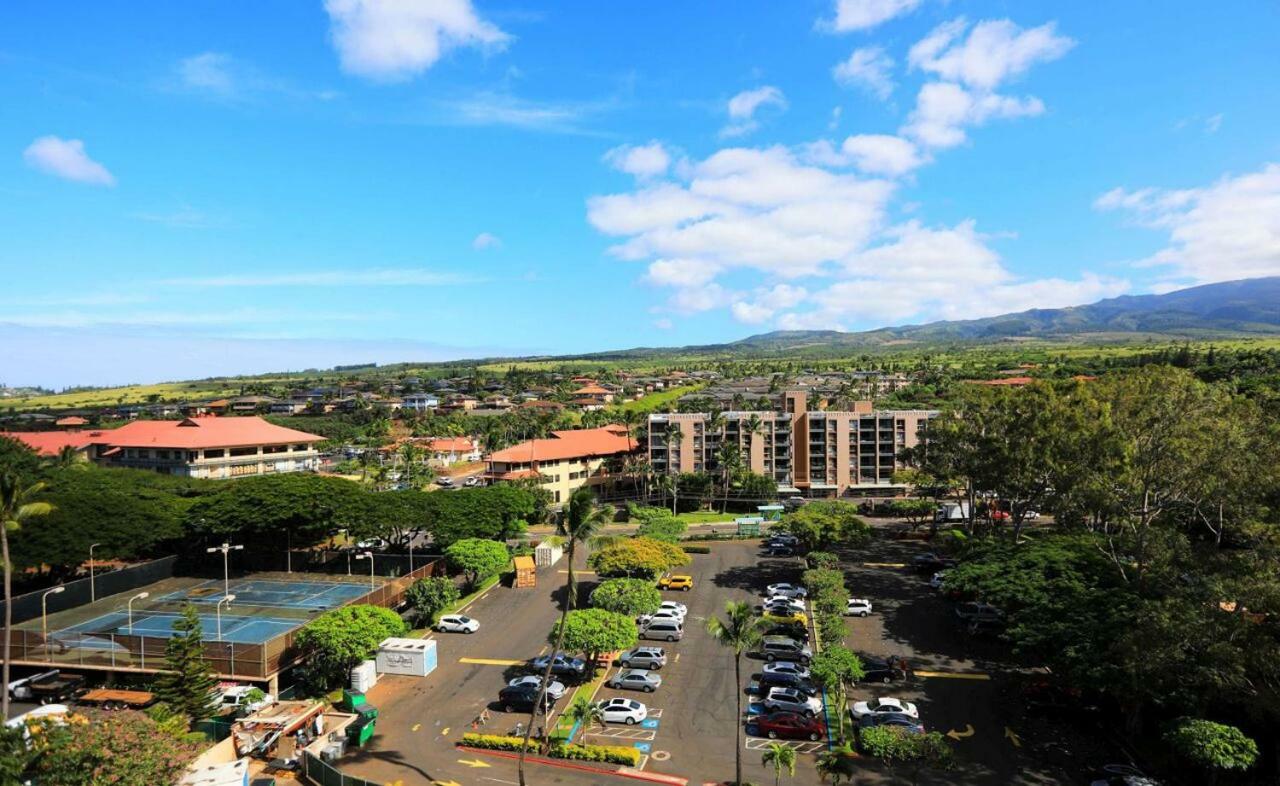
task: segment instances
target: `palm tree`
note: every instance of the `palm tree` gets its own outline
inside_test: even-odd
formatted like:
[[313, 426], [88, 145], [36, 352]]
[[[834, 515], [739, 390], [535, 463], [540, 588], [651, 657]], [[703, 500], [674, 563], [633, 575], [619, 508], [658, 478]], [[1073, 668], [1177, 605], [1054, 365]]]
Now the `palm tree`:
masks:
[[0, 688], [3, 692], [0, 702], [0, 716], [8, 719], [9, 701], [8, 687], [10, 676], [11, 650], [10, 631], [12, 623], [12, 566], [10, 560], [8, 535], [10, 531], [17, 531], [23, 523], [36, 517], [48, 515], [54, 508], [49, 503], [29, 501], [44, 489], [45, 484], [40, 482], [24, 487], [18, 476], [9, 471], [0, 476], [0, 558], [3, 562], [3, 593], [5, 606], [3, 628], [3, 673], [0, 677]]
[[58, 469], [63, 469], [74, 468], [81, 465], [79, 452], [75, 447], [68, 445], [64, 445], [58, 452], [51, 462], [52, 466]]
[[722, 512], [727, 514], [727, 506], [731, 483], [734, 477], [738, 475], [743, 469], [743, 461], [741, 452], [737, 446], [725, 445], [719, 449], [717, 458], [723, 482], [723, 501]]
[[795, 776], [796, 750], [780, 742], [770, 742], [762, 757], [762, 765], [772, 765], [775, 775], [775, 786], [778, 786], [782, 772], [786, 771], [790, 778]]
[[518, 773], [520, 786], [525, 786], [524, 765], [528, 740], [539, 709], [544, 703], [546, 690], [551, 680], [551, 672], [555, 656], [561, 652], [568, 613], [576, 604], [577, 589], [574, 572], [575, 547], [591, 540], [613, 518], [614, 510], [611, 506], [601, 506], [597, 504], [595, 496], [589, 488], [583, 487], [573, 493], [559, 527], [559, 534], [565, 538], [565, 549], [567, 560], [566, 592], [561, 614], [556, 643], [549, 656], [547, 666], [544, 671], [538, 697], [531, 710], [518, 761]]
[[671, 489], [672, 495], [672, 513], [677, 514], [678, 490], [678, 480], [680, 469], [672, 456], [673, 452], [672, 446], [675, 445], [678, 449], [684, 438], [684, 433], [678, 423], [671, 423], [666, 429], [666, 442], [668, 450], [668, 471], [672, 477]]
[[853, 752], [847, 744], [822, 753], [817, 757], [816, 768], [822, 781], [826, 783], [828, 779], [837, 786], [843, 781], [852, 783], [853, 775]]
[[599, 705], [584, 696], [580, 696], [564, 713], [567, 718], [572, 721], [585, 731], [597, 726], [602, 729], [607, 729], [603, 711]]
[[[715, 641], [726, 648], [732, 649], [734, 653], [735, 695], [738, 720], [742, 718], [742, 695], [741, 666], [743, 654], [757, 646], [762, 638], [761, 619], [755, 615], [750, 605], [744, 602], [728, 602], [725, 608], [726, 616], [723, 620], [717, 617], [710, 618], [707, 622], [707, 630]], [[735, 761], [736, 773], [735, 784], [742, 786], [742, 743], [735, 736]]]

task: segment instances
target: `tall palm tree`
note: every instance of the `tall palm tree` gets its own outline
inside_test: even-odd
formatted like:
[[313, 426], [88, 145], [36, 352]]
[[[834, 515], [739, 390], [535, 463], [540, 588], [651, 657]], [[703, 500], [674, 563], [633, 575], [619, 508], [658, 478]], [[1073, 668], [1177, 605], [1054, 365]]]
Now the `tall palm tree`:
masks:
[[732, 481], [744, 468], [742, 454], [738, 447], [733, 445], [723, 445], [718, 452], [718, 459], [723, 485], [723, 501], [722, 512], [727, 513], [728, 498]]
[[594, 493], [589, 488], [581, 487], [570, 498], [559, 528], [561, 536], [565, 538], [565, 551], [567, 559], [567, 572], [566, 591], [561, 613], [556, 642], [549, 656], [547, 666], [543, 674], [538, 697], [530, 711], [529, 722], [526, 727], [518, 762], [518, 776], [520, 785], [525, 786], [524, 765], [528, 740], [539, 709], [544, 704], [546, 690], [551, 680], [551, 673], [555, 658], [562, 650], [568, 613], [576, 604], [577, 589], [574, 571], [574, 562], [577, 546], [591, 540], [613, 518], [614, 510], [611, 506], [598, 506]]
[[775, 775], [775, 786], [779, 784], [781, 774], [786, 771], [789, 777], [794, 777], [796, 764], [796, 750], [780, 742], [770, 742], [762, 756], [762, 765], [772, 765]]
[[586, 731], [595, 726], [605, 730], [607, 726], [603, 711], [599, 704], [592, 701], [585, 696], [579, 696], [578, 700], [565, 711], [565, 716]]
[[[762, 639], [761, 618], [757, 617], [748, 603], [742, 602], [727, 602], [725, 609], [726, 615], [724, 619], [713, 617], [706, 622], [707, 629], [714, 640], [722, 646], [734, 651], [735, 694], [737, 717], [741, 729], [743, 687], [741, 677], [741, 667], [743, 654], [755, 648]], [[742, 743], [735, 735], [735, 785], [742, 786]]]
[[[708, 416], [704, 424], [704, 447], [709, 453], [712, 446], [712, 437], [714, 436], [718, 444], [722, 444], [723, 433], [727, 422], [723, 413], [718, 410], [713, 410]], [[718, 456], [713, 453], [710, 457], [716, 460], [718, 467]]]
[[9, 702], [8, 686], [10, 678], [11, 648], [10, 636], [12, 621], [12, 568], [10, 557], [8, 535], [10, 531], [17, 531], [23, 523], [40, 516], [48, 515], [54, 508], [49, 503], [30, 501], [46, 487], [42, 481], [25, 487], [19, 477], [11, 472], [5, 472], [0, 478], [0, 558], [3, 562], [3, 593], [5, 606], [3, 628], [3, 664], [0, 679], [0, 717], [8, 718]]
[[668, 449], [668, 471], [671, 475], [672, 509], [673, 514], [677, 514], [678, 490], [678, 480], [680, 469], [672, 457], [673, 450], [672, 446], [680, 447], [685, 435], [678, 423], [670, 423], [666, 431], [666, 442]]

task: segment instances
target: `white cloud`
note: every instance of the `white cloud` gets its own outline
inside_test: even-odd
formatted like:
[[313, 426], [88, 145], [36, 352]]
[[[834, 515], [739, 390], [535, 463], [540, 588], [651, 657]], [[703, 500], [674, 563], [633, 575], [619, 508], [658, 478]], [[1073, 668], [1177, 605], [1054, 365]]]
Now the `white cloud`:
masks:
[[610, 150], [604, 155], [604, 160], [617, 170], [642, 178], [656, 177], [665, 174], [671, 163], [671, 155], [661, 143], [655, 140], [645, 145], [621, 145]]
[[24, 151], [24, 159], [29, 166], [57, 177], [78, 182], [97, 185], [113, 186], [116, 182], [114, 176], [101, 164], [91, 159], [85, 151], [84, 143], [77, 139], [64, 139], [53, 135], [37, 138]]
[[918, 6], [922, 0], [836, 0], [834, 19], [824, 21], [820, 26], [825, 27], [835, 32], [846, 32], [870, 29], [898, 16], [909, 12]]
[[500, 248], [502, 245], [502, 240], [497, 236], [488, 232], [481, 232], [473, 239], [472, 244], [473, 249], [482, 251], [484, 250]]
[[670, 318], [659, 318], [653, 321], [654, 326], [663, 330], [670, 330], [675, 326]]
[[1185, 283], [1200, 283], [1280, 275], [1280, 164], [1271, 163], [1256, 172], [1235, 176], [1227, 176], [1206, 187], [1180, 190], [1168, 190], [1149, 188], [1133, 191], [1117, 188], [1102, 195], [1094, 203], [1098, 209], [1128, 211], [1142, 225], [1169, 233], [1167, 247], [1143, 260], [1138, 265], [1165, 268], [1170, 276]]
[[337, 271], [320, 271], [280, 274], [229, 274], [217, 276], [167, 279], [158, 283], [171, 286], [214, 287], [336, 287], [365, 286], [436, 286], [477, 283], [484, 279], [448, 272], [440, 272], [424, 269], [384, 269]]
[[778, 284], [771, 288], [760, 288], [754, 291], [752, 300], [738, 299], [731, 304], [730, 311], [735, 320], [748, 324], [761, 324], [773, 318], [779, 311], [794, 307], [805, 301], [809, 294], [805, 288], [786, 284]]
[[927, 148], [947, 148], [962, 144], [966, 139], [965, 127], [982, 125], [992, 119], [1008, 119], [1038, 115], [1044, 112], [1044, 104], [1036, 97], [1017, 98], [990, 93], [974, 93], [957, 84], [945, 82], [931, 82], [922, 86], [917, 98], [917, 104], [901, 131]]
[[134, 217], [142, 221], [167, 225], [172, 227], [188, 229], [199, 229], [213, 227], [217, 222], [205, 213], [189, 205], [184, 204], [174, 209], [166, 211], [144, 212], [135, 213]]
[[348, 73], [384, 81], [405, 79], [424, 72], [450, 50], [458, 47], [477, 46], [489, 49], [503, 48], [512, 37], [479, 16], [469, 0], [326, 0], [325, 8], [330, 18], [332, 38], [343, 69]]
[[237, 90], [236, 83], [231, 72], [231, 60], [227, 55], [215, 52], [207, 52], [187, 58], [180, 61], [177, 67], [177, 73], [183, 87], [194, 90], [205, 91], [224, 97], [231, 97]]
[[732, 137], [744, 135], [758, 128], [759, 123], [755, 117], [756, 112], [762, 108], [769, 107], [785, 110], [787, 103], [785, 96], [779, 88], [772, 86], [763, 86], [758, 88], [741, 92], [732, 97], [728, 102], [727, 107], [730, 123], [720, 131], [722, 137]]
[[650, 264], [645, 278], [648, 282], [658, 286], [691, 287], [701, 286], [711, 282], [721, 271], [721, 266], [717, 263], [702, 259], [658, 259]]
[[894, 85], [891, 74], [894, 64], [893, 59], [887, 55], [881, 47], [874, 46], [855, 49], [848, 59], [837, 64], [832, 71], [834, 79], [842, 85], [860, 87], [883, 101], [892, 94]]
[[588, 115], [600, 109], [599, 105], [531, 101], [504, 93], [480, 92], [459, 100], [441, 102], [440, 106], [446, 111], [448, 122], [461, 125], [506, 126], [531, 130], [575, 134], [586, 134], [579, 124]]
[[736, 301], [731, 306], [731, 312], [735, 320], [747, 324], [760, 324], [769, 320], [775, 313], [774, 309], [759, 303], [754, 303], [743, 301]]
[[987, 20], [974, 25], [966, 37], [961, 37], [969, 24], [963, 18], [942, 24], [910, 49], [908, 65], [934, 74], [946, 81], [958, 82], [980, 91], [992, 91], [1006, 80], [1020, 75], [1037, 63], [1055, 60], [1071, 49], [1075, 42], [1068, 37], [1057, 35], [1054, 22], [1028, 29], [1020, 28], [1010, 20]]
[[1222, 113], [1218, 113], [1207, 118], [1205, 122], [1205, 129], [1207, 133], [1215, 133], [1220, 129], [1224, 116]]
[[905, 174], [925, 163], [925, 158], [921, 156], [915, 145], [908, 140], [893, 135], [864, 134], [847, 137], [840, 149], [852, 162], [859, 169], [870, 174], [894, 176]]

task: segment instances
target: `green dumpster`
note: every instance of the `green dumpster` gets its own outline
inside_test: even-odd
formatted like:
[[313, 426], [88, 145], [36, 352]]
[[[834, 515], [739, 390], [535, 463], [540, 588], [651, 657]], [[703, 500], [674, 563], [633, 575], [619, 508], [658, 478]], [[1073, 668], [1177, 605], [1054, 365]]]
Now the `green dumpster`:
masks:
[[365, 702], [356, 708], [357, 718], [347, 728], [346, 732], [348, 745], [355, 747], [363, 747], [372, 737], [375, 731], [376, 721], [378, 714], [377, 708]]
[[366, 704], [366, 699], [365, 694], [348, 689], [344, 689], [340, 709], [349, 712], [356, 712], [360, 706]]

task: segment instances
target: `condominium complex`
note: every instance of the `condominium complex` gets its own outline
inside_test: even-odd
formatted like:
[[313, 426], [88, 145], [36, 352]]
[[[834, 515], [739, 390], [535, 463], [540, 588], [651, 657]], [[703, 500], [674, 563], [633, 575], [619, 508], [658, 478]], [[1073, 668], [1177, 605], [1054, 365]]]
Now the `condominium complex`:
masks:
[[637, 442], [630, 437], [626, 426], [611, 425], [593, 429], [554, 431], [550, 438], [530, 440], [493, 453], [489, 456], [486, 477], [494, 481], [514, 480], [539, 477], [541, 486], [549, 492], [555, 505], [567, 502], [574, 491], [586, 485], [598, 490], [611, 484], [621, 472], [624, 459], [638, 449]]
[[804, 391], [789, 391], [781, 394], [782, 411], [762, 412], [728, 411], [715, 416], [703, 413], [651, 414], [648, 423], [648, 460], [656, 473], [713, 471], [717, 466], [722, 446], [737, 446], [745, 468], [775, 479], [781, 491], [818, 497], [868, 494], [890, 490], [894, 471], [900, 468], [899, 452], [920, 443], [927, 421], [939, 413], [931, 410], [874, 410], [870, 401], [858, 401], [851, 411], [809, 411]]

